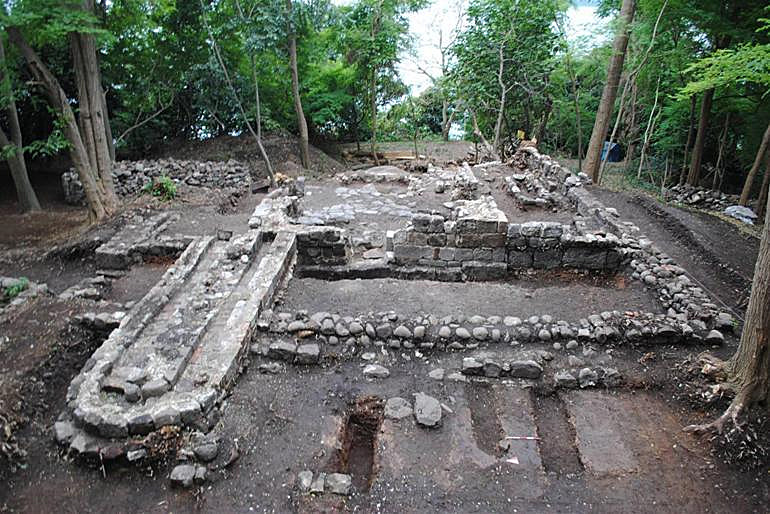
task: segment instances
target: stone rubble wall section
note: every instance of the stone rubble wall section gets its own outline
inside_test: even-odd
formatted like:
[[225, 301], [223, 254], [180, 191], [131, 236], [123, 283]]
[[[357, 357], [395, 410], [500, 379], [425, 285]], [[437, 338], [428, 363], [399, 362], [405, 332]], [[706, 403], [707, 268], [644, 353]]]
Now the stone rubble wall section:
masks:
[[[172, 159], [162, 159], [158, 160], [118, 161], [113, 164], [112, 174], [116, 194], [122, 197], [138, 194], [154, 177], [167, 176], [179, 183], [219, 189], [223, 188], [250, 189], [251, 181], [251, 169], [249, 165], [235, 160], [229, 160], [225, 162], [207, 161], [192, 161]], [[74, 205], [81, 205], [85, 203], [85, 194], [77, 172], [73, 169], [62, 174], [61, 180], [66, 203]]]
[[731, 195], [716, 191], [699, 187], [695, 187], [688, 185], [676, 185], [664, 191], [664, 196], [667, 201], [671, 201], [705, 209], [717, 211], [721, 212], [730, 206], [739, 204], [740, 195]]
[[183, 236], [175, 237], [164, 237], [160, 235], [167, 227], [171, 223], [178, 219], [178, 214], [167, 212], [146, 215], [142, 214], [136, 214], [124, 221], [117, 233], [108, 241], [97, 248], [95, 252], [95, 259], [98, 267], [108, 269], [127, 269], [134, 263], [141, 262], [146, 256], [162, 256], [177, 255], [186, 248], [192, 238]]
[[[449, 350], [459, 351], [476, 349], [491, 344], [516, 345], [530, 343], [549, 343], [575, 340], [581, 343], [603, 344], [628, 343], [664, 344], [707, 342], [711, 344], [722, 344], [722, 334], [713, 332], [701, 319], [683, 323], [675, 317], [654, 313], [606, 311], [571, 323], [548, 315], [521, 318], [513, 316], [438, 317], [433, 315], [411, 318], [392, 313], [343, 316], [322, 312], [312, 314], [283, 312], [273, 315], [267, 329], [270, 334], [288, 334], [296, 339], [292, 342], [277, 339], [273, 336], [265, 338], [268, 344], [263, 353], [270, 358], [303, 364], [315, 363], [304, 360], [300, 350], [303, 345], [316, 344], [326, 352], [339, 353], [341, 349], [369, 348], [385, 346], [392, 349]], [[718, 327], [726, 331], [732, 328], [723, 324]]]
[[[118, 362], [145, 329], [158, 321], [158, 314], [176, 293], [190, 287], [189, 281], [194, 275], [196, 267], [205, 260], [215, 240], [211, 237], [199, 238], [190, 245], [152, 290], [121, 319], [118, 327], [87, 361], [81, 372], [71, 383], [67, 393], [67, 407], [59, 423], [68, 423], [73, 427], [62, 432], [71, 436], [59, 442], [69, 445], [77, 453], [92, 451], [105, 443], [97, 438], [121, 438], [148, 433], [165, 425], [193, 423], [210, 410], [223, 390], [231, 383], [237, 373], [241, 357], [250, 343], [260, 312], [272, 304], [276, 291], [290, 273], [295, 260], [296, 234], [284, 233], [277, 236], [260, 260], [225, 301], [221, 330], [205, 334], [202, 343], [187, 362], [176, 383], [159, 394], [144, 394], [144, 369], [121, 366]], [[241, 263], [255, 255], [263, 236], [256, 230], [227, 244], [227, 258]], [[125, 396], [105, 389], [105, 384], [117, 377], [126, 382], [140, 381], [140, 397], [129, 401]]]

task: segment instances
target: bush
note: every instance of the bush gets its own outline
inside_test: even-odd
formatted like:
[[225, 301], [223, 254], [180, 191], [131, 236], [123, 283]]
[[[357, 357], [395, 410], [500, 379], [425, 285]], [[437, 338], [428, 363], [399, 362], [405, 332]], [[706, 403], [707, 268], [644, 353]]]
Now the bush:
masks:
[[29, 287], [29, 280], [25, 277], [21, 277], [16, 284], [5, 288], [3, 292], [4, 298], [7, 300], [11, 300], [17, 296]]
[[169, 201], [175, 198], [177, 193], [176, 183], [168, 176], [162, 176], [153, 179], [143, 187], [142, 191], [151, 195], [164, 201]]

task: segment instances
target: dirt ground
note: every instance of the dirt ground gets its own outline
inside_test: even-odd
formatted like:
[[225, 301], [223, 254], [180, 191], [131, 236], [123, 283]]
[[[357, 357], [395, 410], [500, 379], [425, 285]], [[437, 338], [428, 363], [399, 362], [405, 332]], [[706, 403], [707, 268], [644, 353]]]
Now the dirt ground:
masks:
[[393, 311], [401, 315], [412, 317], [432, 314], [438, 317], [463, 315], [467, 318], [474, 316], [517, 316], [523, 318], [535, 315], [554, 314], [561, 320], [572, 322], [604, 310], [653, 311], [659, 310], [653, 297], [637, 282], [622, 277], [588, 276], [566, 273], [558, 276], [524, 276], [504, 282], [479, 282], [461, 283], [387, 279], [326, 281], [307, 278], [290, 280], [283, 307], [290, 312], [300, 311], [337, 313], [342, 316]]
[[[49, 429], [64, 406], [66, 387], [101, 340], [69, 323], [70, 316], [96, 308], [93, 302], [40, 297], [0, 326], [0, 423], [12, 428], [13, 459], [0, 459], [0, 512], [530, 512], [766, 512], [770, 491], [770, 457], [749, 458], [735, 454], [734, 448], [758, 451], [767, 439], [726, 449], [720, 443], [682, 433], [682, 426], [716, 416], [725, 402], [706, 403], [701, 394], [703, 383], [689, 365], [705, 347], [631, 347], [615, 349], [612, 355], [617, 368], [638, 373], [619, 390], [557, 393], [521, 382], [452, 382], [427, 379], [431, 369], [458, 369], [464, 354], [438, 353], [423, 357], [377, 354], [377, 361], [392, 370], [385, 381], [364, 380], [358, 361], [341, 361], [314, 368], [289, 367], [281, 375], [260, 374], [253, 357], [221, 408], [221, 419], [215, 430], [223, 444], [210, 483], [189, 492], [169, 487], [169, 463], [163, 460], [139, 467], [105, 466], [73, 462], [55, 446]], [[292, 280], [283, 306], [327, 311], [355, 302], [357, 312], [403, 309], [506, 315], [508, 310], [555, 314], [558, 308], [578, 316], [623, 303], [648, 308], [655, 303], [642, 288], [610, 282], [577, 281], [565, 287], [542, 277], [524, 283], [494, 285], [492, 292], [473, 289], [476, 285], [429, 284], [383, 280], [326, 282], [309, 279]], [[640, 229], [706, 287], [712, 296], [741, 312], [740, 304], [753, 271], [758, 242], [740, 235], [734, 227], [708, 215], [662, 205], [649, 198], [595, 189], [594, 193]], [[82, 210], [63, 207], [52, 189], [42, 197], [49, 217], [37, 224], [17, 215], [7, 194], [0, 203], [0, 275], [24, 275], [47, 284], [56, 294], [96, 272], [90, 241], [108, 236], [115, 226], [85, 228]], [[383, 420], [372, 437], [355, 436], [350, 453], [340, 451], [350, 439], [352, 413], [364, 398], [411, 397], [421, 390], [445, 404], [443, 425], [433, 431], [416, 427], [411, 420]], [[166, 205], [183, 215], [168, 231], [195, 235], [222, 229], [242, 231], [260, 195], [242, 195], [233, 206], [226, 195]], [[346, 499], [327, 494], [316, 498], [296, 494], [297, 473], [304, 470], [354, 473], [355, 494]], [[113, 283], [106, 299], [122, 303], [141, 299], [165, 269], [164, 263], [144, 263]], [[537, 436], [538, 440], [514, 440], [506, 452], [498, 445], [503, 436]], [[471, 145], [456, 143], [444, 151], [454, 159]], [[737, 340], [730, 335], [721, 355], [734, 351]], [[61, 248], [42, 259], [55, 242]], [[238, 456], [230, 466], [223, 466], [232, 454]]]

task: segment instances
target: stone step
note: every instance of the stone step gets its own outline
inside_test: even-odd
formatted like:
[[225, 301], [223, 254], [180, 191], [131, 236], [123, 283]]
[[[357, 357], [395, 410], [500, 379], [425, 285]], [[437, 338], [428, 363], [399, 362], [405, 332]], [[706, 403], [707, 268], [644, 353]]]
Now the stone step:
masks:
[[163, 238], [159, 236], [169, 224], [177, 220], [180, 215], [170, 212], [162, 212], [157, 214], [143, 215], [135, 215], [126, 222], [110, 240], [96, 249], [95, 256], [97, 267], [111, 269], [127, 269], [132, 263], [142, 260], [143, 257], [151, 255], [174, 255], [180, 253], [190, 243], [191, 237]]

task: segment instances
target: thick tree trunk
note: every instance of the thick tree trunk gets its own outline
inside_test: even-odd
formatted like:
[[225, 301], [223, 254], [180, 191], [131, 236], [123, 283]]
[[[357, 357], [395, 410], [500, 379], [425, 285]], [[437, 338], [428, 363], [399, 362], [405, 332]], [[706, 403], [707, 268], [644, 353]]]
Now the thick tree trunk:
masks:
[[681, 185], [685, 184], [687, 178], [688, 162], [688, 154], [691, 146], [694, 133], [694, 126], [695, 112], [697, 104], [697, 100], [695, 95], [691, 95], [691, 99], [688, 130], [687, 140], [684, 149], [683, 160], [679, 180], [679, 184]]
[[750, 199], [751, 190], [756, 176], [763, 161], [766, 152], [770, 143], [770, 124], [768, 124], [757, 152], [755, 158], [754, 162], [745, 180], [740, 199], [740, 204], [746, 206]]
[[601, 156], [606, 136], [613, 110], [627, 49], [631, 24], [635, 9], [635, 0], [623, 0], [619, 18], [621, 25], [613, 43], [613, 54], [610, 61], [607, 80], [603, 91], [591, 137], [587, 150], [583, 170], [588, 175], [596, 182], [598, 176]]
[[770, 397], [770, 208], [766, 214], [759, 253], [757, 259], [751, 294], [746, 314], [746, 319], [738, 349], [736, 353], [729, 362], [731, 376], [738, 388], [738, 393], [733, 403], [739, 411], [756, 403], [767, 401]]
[[22, 213], [41, 209], [39, 201], [29, 179], [23, 149], [23, 144], [16, 104], [10, 84], [10, 79], [7, 75], [6, 59], [4, 45], [1, 37], [0, 39], [0, 82], [2, 82], [2, 94], [8, 99], [5, 107], [11, 138], [7, 137], [4, 131], [0, 128], [0, 145], [5, 148], [13, 144], [15, 153], [6, 159], [13, 179], [19, 203]]
[[286, 0], [286, 4], [288, 13], [289, 35], [289, 51], [292, 87], [292, 91], [300, 138], [300, 151], [303, 169], [310, 169], [309, 147], [307, 122], [305, 117], [299, 90], [299, 82], [297, 60], [296, 37], [292, 17], [292, 5], [291, 0]]
[[714, 89], [710, 89], [704, 92], [702, 101], [696, 138], [692, 153], [690, 168], [686, 183], [692, 186], [697, 186], [700, 180], [703, 152], [707, 135], [710, 113], [713, 101]]
[[[106, 147], [104, 125], [97, 122], [101, 115], [101, 110], [97, 108], [97, 113], [90, 112], [91, 121], [84, 126], [91, 134], [82, 135], [68, 98], [55, 77], [27, 42], [17, 27], [7, 27], [10, 41], [17, 47], [25, 60], [28, 68], [35, 81], [41, 85], [50, 104], [62, 117], [64, 133], [70, 144], [69, 153], [83, 187], [90, 211], [91, 218], [95, 221], [111, 216], [116, 209], [117, 201], [113, 190], [108, 151]], [[94, 82], [98, 82], [98, 74], [95, 81], [93, 76], [82, 77], [88, 81], [89, 91], [96, 93], [97, 89], [93, 88]], [[80, 107], [93, 108], [86, 98], [80, 98]], [[92, 158], [100, 161], [105, 168], [100, 168], [92, 165]], [[89, 136], [90, 149], [83, 139]], [[91, 98], [101, 105], [97, 95]], [[104, 181], [105, 171], [109, 179]], [[95, 63], [95, 54], [91, 62]]]

